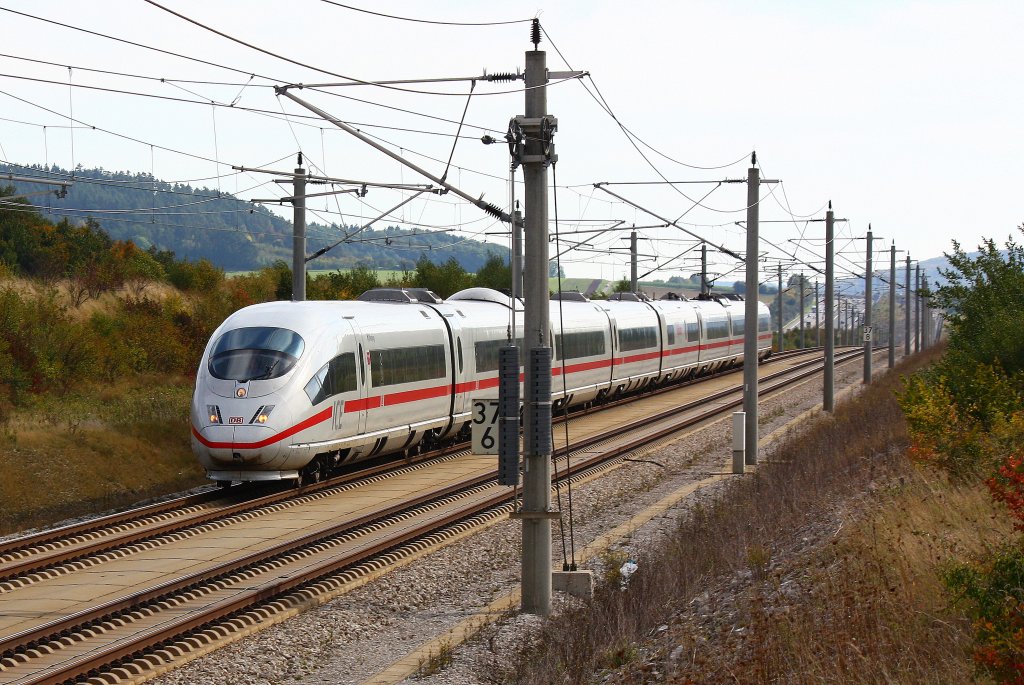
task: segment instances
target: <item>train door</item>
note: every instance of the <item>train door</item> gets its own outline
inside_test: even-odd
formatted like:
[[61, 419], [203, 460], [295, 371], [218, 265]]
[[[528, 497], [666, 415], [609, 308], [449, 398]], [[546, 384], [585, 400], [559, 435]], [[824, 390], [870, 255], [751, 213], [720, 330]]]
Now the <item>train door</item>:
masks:
[[353, 319], [346, 319], [352, 334], [343, 336], [343, 347], [355, 354], [357, 382], [357, 395], [351, 403], [346, 402], [349, 417], [356, 413], [356, 431], [358, 435], [364, 433], [366, 428], [366, 401], [369, 384], [369, 375], [368, 356], [361, 331]]

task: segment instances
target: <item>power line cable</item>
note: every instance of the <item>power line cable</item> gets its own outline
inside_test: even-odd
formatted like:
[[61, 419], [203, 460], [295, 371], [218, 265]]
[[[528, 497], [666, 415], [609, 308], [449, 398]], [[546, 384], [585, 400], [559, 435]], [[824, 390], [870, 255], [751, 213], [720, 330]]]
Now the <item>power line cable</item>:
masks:
[[[185, 21], [228, 40], [288, 63], [325, 74], [357, 83], [384, 89], [415, 94], [462, 97], [460, 93], [421, 90], [401, 87], [394, 85], [368, 81], [336, 72], [304, 62], [299, 61], [254, 44], [205, 24], [195, 19], [164, 6], [154, 0], [143, 0], [146, 2]], [[486, 95], [497, 95], [523, 92], [530, 88], [524, 88], [511, 91], [492, 93]], [[574, 76], [559, 82], [578, 78]]]
[[[599, 95], [600, 100], [591, 93], [581, 79], [580, 83], [583, 87], [606, 113], [627, 133], [649, 149], [667, 160], [684, 167], [699, 170], [715, 170], [727, 168], [741, 163], [749, 157], [751, 153], [746, 153], [735, 161], [717, 166], [701, 166], [679, 161], [655, 148], [642, 139], [622, 123], [612, 111], [598, 88], [592, 76], [587, 74]], [[547, 30], [541, 27], [544, 34], [567, 67], [572, 71], [573, 68], [555, 44]]]
[[[72, 65], [5, 53], [0, 53], [0, 58], [4, 58], [64, 68], [73, 67], [77, 70], [114, 76], [167, 83], [182, 83], [198, 85], [210, 85], [239, 87], [249, 85], [252, 79], [257, 77], [252, 73], [248, 82], [235, 82], [183, 79], [150, 76], [118, 71]], [[273, 84], [257, 85], [252, 86], [269, 89], [273, 88]]]
[[377, 12], [337, 2], [333, 0], [320, 0], [327, 4], [334, 5], [346, 9], [385, 18], [409, 22], [449, 26], [477, 27], [507, 25], [532, 22], [532, 19], [525, 19], [502, 21], [480, 22], [455, 22], [423, 19], [399, 16]]
[[[289, 83], [290, 79], [269, 76], [246, 70], [147, 45], [142, 43], [95, 31], [0, 6], [0, 10], [24, 17], [102, 38], [167, 55], [244, 75], [263, 79], [272, 83]], [[332, 96], [405, 113], [443, 121], [447, 123], [455, 123], [454, 121], [363, 99], [318, 89], [310, 89], [317, 92], [321, 92]], [[503, 130], [494, 129], [466, 123], [468, 127], [490, 132], [504, 134]], [[310, 119], [317, 118], [310, 115]]]

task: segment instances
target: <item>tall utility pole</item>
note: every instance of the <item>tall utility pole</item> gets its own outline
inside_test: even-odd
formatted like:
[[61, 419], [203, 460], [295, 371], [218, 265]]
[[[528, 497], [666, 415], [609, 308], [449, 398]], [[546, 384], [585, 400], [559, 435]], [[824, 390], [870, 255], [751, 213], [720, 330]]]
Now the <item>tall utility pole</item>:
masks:
[[701, 274], [700, 293], [703, 295], [709, 294], [709, 290], [707, 276], [707, 244], [702, 242], [701, 245]]
[[911, 301], [911, 258], [909, 254], [906, 258], [905, 293], [904, 306], [905, 318], [904, 356], [909, 357], [911, 350], [912, 339], [911, 334], [911, 316], [912, 312]]
[[848, 325], [849, 301], [840, 296], [838, 305], [839, 315], [839, 345], [842, 346], [846, 345], [846, 332]]
[[758, 302], [759, 210], [759, 171], [756, 165], [756, 153], [752, 153], [747, 179], [747, 205], [745, 271], [744, 346], [743, 381], [744, 385], [743, 406], [745, 414], [744, 442], [745, 464], [756, 465], [758, 461], [758, 397], [757, 346], [760, 329], [757, 306]]
[[922, 310], [921, 319], [921, 349], [927, 349], [932, 346], [932, 306], [924, 294], [928, 292], [928, 275], [921, 280], [921, 302], [925, 305]]
[[893, 241], [890, 250], [890, 267], [889, 290], [889, 330], [888, 353], [888, 368], [892, 369], [895, 365], [895, 318], [896, 296], [896, 249]]
[[540, 39], [539, 21], [534, 20], [532, 35], [534, 49], [525, 53], [525, 116], [519, 121], [525, 135], [525, 152], [523, 159], [526, 210], [524, 287], [525, 295], [524, 334], [525, 377], [524, 454], [524, 483], [522, 509], [522, 611], [546, 616], [551, 612], [552, 570], [551, 541], [551, 354], [548, 275], [548, 165], [553, 161], [552, 136], [557, 122], [547, 114], [547, 83], [546, 52], [537, 50]]
[[778, 289], [777, 303], [778, 313], [778, 351], [782, 353], [785, 349], [784, 344], [783, 310], [782, 271], [781, 260], [778, 267], [778, 277], [777, 275]]
[[869, 223], [867, 234], [865, 287], [865, 304], [863, 326], [864, 361], [863, 366], [863, 384], [870, 384], [872, 373], [872, 350], [873, 346], [872, 335], [872, 314], [873, 258], [873, 234]]
[[826, 304], [827, 314], [825, 320], [825, 348], [824, 355], [825, 359], [824, 374], [823, 409], [830, 412], [834, 411], [834, 354], [835, 350], [834, 333], [834, 325], [835, 317], [833, 308], [834, 298], [834, 214], [830, 200], [826, 214], [825, 277], [825, 293], [824, 300]]
[[292, 300], [298, 302], [306, 300], [305, 256], [306, 244], [306, 171], [303, 167], [302, 153], [299, 151], [297, 163], [293, 178], [293, 262], [292, 273], [293, 277]]
[[914, 318], [915, 322], [914, 349], [915, 353], [920, 351], [921, 318], [920, 277], [920, 265], [915, 266], [915, 286], [914, 290], [915, 312]]
[[804, 349], [806, 345], [805, 344], [804, 305], [805, 291], [804, 276], [802, 271], [799, 276], [799, 300], [800, 304], [799, 309], [800, 322], [799, 337], [799, 345], [800, 349]]
[[638, 285], [637, 268], [638, 253], [637, 246], [637, 233], [634, 229], [630, 234], [630, 265], [631, 269], [630, 284], [630, 292], [635, 293], [637, 292]]
[[816, 279], [815, 284], [815, 303], [814, 307], [815, 319], [815, 346], [820, 348], [821, 344], [820, 323], [820, 306], [819, 283]]

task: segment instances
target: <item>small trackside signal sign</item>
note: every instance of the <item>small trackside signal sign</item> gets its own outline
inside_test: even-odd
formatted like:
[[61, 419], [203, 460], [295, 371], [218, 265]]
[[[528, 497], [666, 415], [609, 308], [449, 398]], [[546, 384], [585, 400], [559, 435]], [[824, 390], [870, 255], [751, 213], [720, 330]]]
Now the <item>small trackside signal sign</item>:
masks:
[[477, 398], [472, 400], [472, 453], [477, 454], [499, 454], [498, 427], [499, 402], [497, 398]]

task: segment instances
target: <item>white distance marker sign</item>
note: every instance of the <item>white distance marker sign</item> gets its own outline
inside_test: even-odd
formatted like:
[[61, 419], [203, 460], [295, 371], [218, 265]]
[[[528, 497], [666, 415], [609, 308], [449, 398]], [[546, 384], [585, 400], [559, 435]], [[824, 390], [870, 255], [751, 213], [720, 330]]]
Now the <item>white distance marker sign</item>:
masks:
[[499, 402], [497, 398], [474, 398], [472, 402], [472, 453], [477, 454], [499, 454], [498, 435], [498, 424]]

